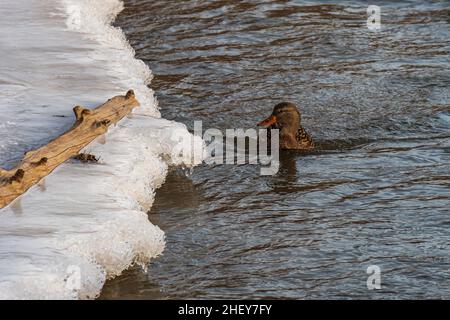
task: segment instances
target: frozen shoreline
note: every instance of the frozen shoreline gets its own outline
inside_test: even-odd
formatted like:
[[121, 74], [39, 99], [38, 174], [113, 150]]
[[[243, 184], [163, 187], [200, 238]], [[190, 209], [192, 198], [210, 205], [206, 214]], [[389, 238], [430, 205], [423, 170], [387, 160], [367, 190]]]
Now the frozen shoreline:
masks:
[[[144, 269], [150, 260], [164, 251], [164, 232], [148, 221], [147, 212], [153, 203], [154, 192], [164, 181], [169, 165], [193, 166], [191, 156], [180, 158], [178, 154], [183, 142], [173, 139], [174, 132], [193, 138], [184, 125], [161, 119], [153, 92], [147, 85], [151, 78], [151, 72], [143, 62], [134, 58], [134, 53], [120, 29], [110, 26], [115, 17], [123, 8], [122, 2], [117, 0], [97, 1], [18, 1], [9, 8], [9, 19], [23, 21], [15, 30], [2, 29], [13, 36], [4, 39], [6, 51], [17, 45], [16, 52], [10, 51], [1, 67], [4, 72], [0, 83], [5, 93], [0, 96], [0, 104], [4, 117], [1, 122], [0, 135], [3, 139], [1, 162], [7, 165], [25, 149], [44, 144], [67, 126], [73, 118], [71, 109], [76, 104], [94, 106], [106, 98], [133, 88], [141, 107], [106, 134], [106, 138], [94, 142], [85, 149], [101, 158], [99, 165], [87, 165], [68, 161], [45, 179], [45, 183], [34, 187], [12, 205], [0, 211], [2, 222], [0, 228], [0, 299], [84, 299], [98, 296], [105, 281], [116, 276], [133, 264], [141, 265]], [[63, 121], [55, 121], [54, 116], [64, 116]], [[196, 138], [195, 143], [201, 145], [201, 140]], [[32, 73], [24, 67], [34, 68]]]

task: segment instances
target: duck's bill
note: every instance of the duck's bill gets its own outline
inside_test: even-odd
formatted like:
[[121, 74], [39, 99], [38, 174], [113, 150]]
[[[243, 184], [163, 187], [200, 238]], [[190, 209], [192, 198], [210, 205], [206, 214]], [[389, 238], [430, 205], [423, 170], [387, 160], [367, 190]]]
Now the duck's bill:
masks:
[[258, 123], [257, 126], [266, 127], [270, 126], [276, 123], [276, 119], [277, 120], [275, 116], [273, 115], [271, 115], [271, 116], [264, 120]]

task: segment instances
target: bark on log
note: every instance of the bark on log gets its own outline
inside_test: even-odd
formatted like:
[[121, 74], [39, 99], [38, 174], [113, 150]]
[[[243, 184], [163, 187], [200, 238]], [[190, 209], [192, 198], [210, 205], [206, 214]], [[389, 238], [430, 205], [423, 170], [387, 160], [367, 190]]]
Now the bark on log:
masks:
[[73, 127], [66, 132], [39, 149], [25, 153], [24, 157], [18, 165], [12, 170], [4, 170], [0, 168], [0, 209], [6, 206], [50, 173], [58, 166], [77, 154], [82, 149], [99, 136], [105, 133], [110, 125], [116, 123], [131, 112], [139, 103], [136, 99], [132, 90], [129, 90], [125, 96], [118, 96], [111, 99], [95, 109], [86, 109], [77, 105], [73, 110], [76, 118]]

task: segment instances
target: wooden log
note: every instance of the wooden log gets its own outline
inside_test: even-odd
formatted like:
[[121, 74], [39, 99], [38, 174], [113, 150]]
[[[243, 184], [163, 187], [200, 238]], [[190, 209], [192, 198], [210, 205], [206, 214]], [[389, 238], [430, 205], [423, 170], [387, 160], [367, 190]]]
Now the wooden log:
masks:
[[76, 119], [73, 127], [66, 132], [39, 149], [27, 152], [24, 157], [14, 169], [10, 170], [5, 170], [0, 168], [0, 209], [5, 207], [50, 173], [58, 166], [77, 154], [82, 149], [99, 136], [105, 133], [110, 125], [115, 124], [131, 112], [135, 107], [139, 106], [139, 102], [135, 98], [134, 92], [130, 89], [125, 96], [118, 96], [108, 100], [107, 102], [92, 110], [77, 106], [73, 109]]

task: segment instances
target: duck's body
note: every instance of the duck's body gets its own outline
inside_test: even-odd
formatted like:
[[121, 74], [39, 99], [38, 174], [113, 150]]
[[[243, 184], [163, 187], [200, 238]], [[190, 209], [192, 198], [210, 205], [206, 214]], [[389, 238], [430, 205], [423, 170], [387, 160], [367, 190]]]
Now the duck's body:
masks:
[[272, 129], [279, 129], [279, 139], [280, 149], [293, 150], [310, 150], [314, 149], [314, 143], [311, 137], [301, 125], [301, 115], [296, 105], [289, 102], [284, 102], [276, 105], [270, 117], [258, 124], [260, 126], [268, 127]]
[[296, 135], [297, 147], [296, 149], [314, 149], [315, 145], [313, 140], [309, 133], [301, 126], [300, 126], [299, 130], [298, 130]]

